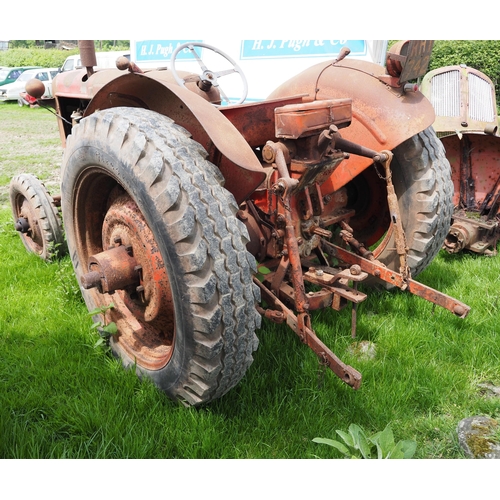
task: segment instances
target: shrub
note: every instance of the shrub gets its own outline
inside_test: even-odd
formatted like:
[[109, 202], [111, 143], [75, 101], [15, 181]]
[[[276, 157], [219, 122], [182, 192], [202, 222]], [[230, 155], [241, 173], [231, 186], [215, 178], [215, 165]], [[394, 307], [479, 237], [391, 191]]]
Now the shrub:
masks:
[[[0, 51], [0, 66], [6, 66], [10, 67], [23, 66], [61, 67], [68, 56], [79, 53], [78, 47], [72, 50], [46, 49], [36, 46], [35, 41], [25, 40], [20, 40], [16, 43], [12, 42], [13, 47], [5, 51]], [[128, 40], [95, 40], [96, 51], [125, 50], [129, 48], [130, 44]]]
[[22, 66], [61, 67], [67, 56], [78, 53], [78, 49], [70, 50], [63, 50], [35, 48], [16, 48], [0, 52], [0, 66], [10, 66], [8, 67]]

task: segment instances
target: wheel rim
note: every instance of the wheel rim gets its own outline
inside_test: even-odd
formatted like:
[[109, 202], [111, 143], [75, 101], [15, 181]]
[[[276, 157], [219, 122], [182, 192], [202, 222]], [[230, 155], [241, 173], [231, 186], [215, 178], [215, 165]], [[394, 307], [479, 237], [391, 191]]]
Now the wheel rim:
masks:
[[22, 195], [18, 195], [15, 200], [16, 224], [16, 228], [18, 222], [23, 221], [23, 225], [26, 229], [20, 231], [21, 237], [28, 248], [34, 253], [40, 255], [42, 254], [44, 247], [44, 239], [38, 220], [37, 209]]
[[175, 311], [172, 291], [163, 260], [153, 234], [139, 208], [130, 195], [125, 192], [115, 180], [97, 168], [90, 168], [80, 179], [75, 190], [75, 206], [74, 221], [79, 259], [85, 269], [80, 281], [88, 291], [97, 307], [107, 307], [112, 303], [114, 307], [105, 313], [106, 322], [115, 322], [119, 331], [111, 341], [117, 344], [141, 367], [156, 371], [168, 363], [172, 355], [175, 339]]
[[354, 230], [354, 237], [372, 249], [375, 258], [382, 254], [387, 247], [391, 240], [393, 231], [393, 226], [390, 221], [386, 192], [385, 182], [378, 178], [373, 168], [368, 168], [347, 185], [348, 199], [349, 199], [348, 206], [356, 211], [356, 215], [349, 223]]

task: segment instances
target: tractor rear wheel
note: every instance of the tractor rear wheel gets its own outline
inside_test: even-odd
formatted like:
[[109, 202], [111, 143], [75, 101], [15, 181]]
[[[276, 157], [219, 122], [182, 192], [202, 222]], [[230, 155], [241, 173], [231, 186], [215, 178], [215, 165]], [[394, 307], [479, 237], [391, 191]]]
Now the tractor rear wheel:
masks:
[[55, 257], [63, 255], [66, 251], [66, 247], [61, 219], [53, 198], [39, 179], [31, 174], [19, 174], [12, 179], [9, 188], [11, 207], [16, 228], [26, 249], [30, 252], [35, 254], [48, 261]]
[[[453, 184], [451, 178], [451, 169], [442, 144], [431, 127], [410, 138], [393, 150], [394, 156], [391, 166], [393, 182], [399, 202], [399, 208], [405, 233], [408, 250], [408, 263], [413, 278], [423, 271], [432, 261], [442, 247], [450, 226], [453, 212]], [[355, 237], [372, 248], [375, 257], [389, 268], [399, 272], [399, 258], [395, 248], [394, 236], [390, 220], [386, 198], [386, 182], [378, 177], [374, 167], [370, 167], [347, 186], [351, 207], [355, 209], [357, 214], [351, 221]]]
[[245, 226], [236, 218], [237, 206], [231, 194], [222, 187], [223, 179], [218, 169], [206, 160], [207, 152], [189, 137], [188, 133], [168, 118], [152, 111], [136, 108], [113, 108], [95, 113], [79, 122], [68, 139], [62, 167], [62, 209], [70, 254], [89, 310], [101, 308], [106, 323], [114, 322], [118, 332], [110, 338], [111, 348], [126, 366], [133, 366], [139, 375], [148, 377], [171, 398], [195, 406], [211, 401], [223, 395], [239, 382], [252, 362], [252, 353], [259, 345], [254, 331], [261, 325], [255, 306], [261, 296], [251, 277], [256, 269], [255, 258], [245, 250], [248, 236]]

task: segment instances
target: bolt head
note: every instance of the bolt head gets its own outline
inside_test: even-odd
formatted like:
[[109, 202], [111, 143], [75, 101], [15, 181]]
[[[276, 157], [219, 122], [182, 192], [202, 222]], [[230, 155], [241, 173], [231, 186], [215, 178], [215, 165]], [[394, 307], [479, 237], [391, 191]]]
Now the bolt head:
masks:
[[350, 267], [350, 272], [352, 275], [356, 275], [356, 276], [361, 274], [361, 267], [357, 264], [355, 264]]

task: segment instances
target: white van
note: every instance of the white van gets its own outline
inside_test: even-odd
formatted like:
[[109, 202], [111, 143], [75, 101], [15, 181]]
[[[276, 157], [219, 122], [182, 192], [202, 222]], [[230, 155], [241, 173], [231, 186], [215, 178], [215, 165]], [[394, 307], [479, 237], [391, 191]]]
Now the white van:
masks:
[[[116, 67], [116, 61], [118, 57], [125, 56], [130, 60], [130, 51], [112, 51], [108, 52], [96, 52], [97, 69], [114, 68]], [[69, 71], [81, 68], [82, 66], [80, 54], [76, 54], [67, 57], [61, 69], [61, 72]]]

